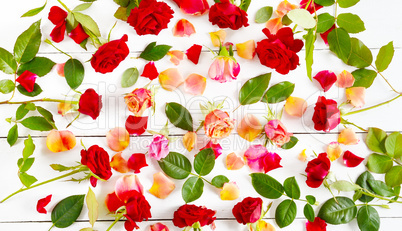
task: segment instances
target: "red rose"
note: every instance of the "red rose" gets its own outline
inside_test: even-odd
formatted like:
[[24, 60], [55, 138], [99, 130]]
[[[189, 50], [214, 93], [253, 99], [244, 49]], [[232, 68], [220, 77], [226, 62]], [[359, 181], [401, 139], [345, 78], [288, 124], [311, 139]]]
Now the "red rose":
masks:
[[276, 70], [279, 74], [288, 74], [290, 70], [294, 70], [299, 64], [299, 58], [296, 53], [300, 51], [304, 45], [301, 39], [293, 39], [293, 33], [291, 28], [284, 27], [275, 34], [271, 34], [268, 28], [263, 29], [263, 33], [269, 38], [261, 41], [257, 43], [256, 52], [260, 60], [261, 64]]
[[209, 20], [213, 25], [217, 25], [221, 28], [230, 28], [233, 30], [237, 30], [243, 26], [247, 27], [249, 25], [248, 22], [247, 13], [241, 9], [237, 6], [233, 4], [228, 0], [221, 0], [220, 3], [216, 3], [211, 6], [209, 14]]
[[323, 96], [319, 96], [315, 106], [314, 108], [314, 112], [312, 120], [313, 120], [314, 124], [314, 129], [318, 130], [319, 131], [323, 131], [328, 132], [336, 127], [340, 122], [340, 112], [337, 106], [337, 102], [333, 100], [329, 99], [327, 99]]
[[[87, 150], [83, 149], [82, 151], [81, 149], [81, 162], [82, 164], [87, 166], [91, 171], [91, 172], [97, 176], [102, 179], [107, 180], [112, 176], [111, 168], [109, 160], [109, 156], [107, 152], [102, 148], [97, 145], [93, 145]], [[96, 187], [97, 182], [97, 178], [91, 176], [90, 180], [92, 187]]]
[[138, 117], [130, 115], [127, 119], [125, 125], [126, 130], [128, 131], [130, 135], [134, 135], [138, 136], [142, 134], [146, 131], [147, 127], [148, 117]]
[[331, 166], [331, 163], [328, 157], [327, 158], [327, 153], [320, 153], [318, 157], [308, 162], [305, 172], [307, 173], [307, 178], [306, 182], [309, 187], [314, 188], [318, 188], [323, 182], [323, 181], [328, 174]]
[[203, 226], [212, 224], [216, 218], [216, 217], [213, 216], [216, 214], [216, 211], [211, 210], [204, 207], [194, 205], [186, 204], [178, 208], [178, 210], [174, 212], [173, 224], [177, 227], [182, 228], [187, 227], [191, 227], [194, 223], [199, 222], [201, 227]]
[[102, 103], [101, 96], [98, 95], [95, 91], [95, 90], [90, 88], [85, 91], [81, 96], [79, 102], [79, 107], [78, 111], [83, 114], [91, 116], [94, 120], [99, 116], [101, 108], [102, 108]]
[[306, 231], [326, 231], [326, 229], [327, 223], [326, 225], [325, 221], [318, 217], [316, 217], [314, 221], [315, 222], [310, 222], [309, 220], [306, 224]]
[[170, 7], [170, 6], [163, 2], [158, 2], [155, 0], [142, 0], [139, 5], [139, 7], [132, 9], [130, 15], [127, 20], [130, 25], [134, 27], [138, 35], [142, 35], [151, 34], [158, 35], [162, 29], [165, 29], [173, 16], [174, 12]]
[[257, 198], [247, 197], [242, 201], [238, 203], [233, 207], [232, 212], [236, 219], [238, 223], [245, 225], [248, 223], [254, 223], [260, 219], [262, 211], [262, 206], [263, 200], [262, 202], [261, 198]]
[[101, 46], [93, 56], [91, 62], [92, 67], [94, 68], [96, 72], [99, 72], [103, 74], [111, 72], [127, 57], [129, 53], [129, 49], [126, 43], [128, 40], [128, 36], [124, 35], [120, 40], [111, 41]]
[[127, 219], [126, 223], [125, 221], [125, 226], [126, 230], [130, 231], [134, 229], [134, 228], [138, 229], [139, 228], [136, 222], [141, 222], [145, 220], [147, 220], [152, 217], [150, 211], [151, 207], [150, 205], [144, 196], [139, 192], [135, 190], [132, 190], [128, 192], [129, 195], [128, 200], [125, 204], [126, 210], [126, 214], [124, 215]]
[[133, 172], [137, 174], [140, 173], [141, 168], [148, 166], [147, 162], [146, 164], [146, 159], [145, 154], [139, 153], [134, 153], [136, 154], [132, 154], [127, 163], [127, 166], [131, 169], [135, 171]]

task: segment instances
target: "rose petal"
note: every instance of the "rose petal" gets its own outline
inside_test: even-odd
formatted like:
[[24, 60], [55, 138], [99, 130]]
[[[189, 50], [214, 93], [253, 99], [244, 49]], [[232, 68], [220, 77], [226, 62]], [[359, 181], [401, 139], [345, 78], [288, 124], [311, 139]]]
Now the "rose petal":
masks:
[[250, 60], [254, 58], [255, 54], [255, 41], [253, 40], [249, 40], [243, 43], [240, 43], [236, 44], [237, 54], [241, 57], [245, 59], [249, 59]]
[[178, 21], [173, 29], [173, 35], [176, 37], [190, 37], [191, 35], [196, 33], [195, 29], [192, 23], [191, 23], [186, 19], [182, 19]]
[[133, 174], [129, 175], [124, 175], [119, 178], [116, 182], [115, 188], [115, 192], [118, 198], [122, 201], [126, 203], [130, 198], [129, 199], [130, 194], [129, 192], [133, 190], [137, 191], [138, 192], [143, 193], [143, 187], [139, 180], [138, 176]]
[[220, 193], [220, 196], [221, 200], [235, 200], [238, 198], [239, 198], [240, 193], [240, 189], [239, 188], [235, 182], [230, 182], [228, 183], [224, 183], [222, 190]]
[[127, 165], [127, 161], [122, 157], [122, 152], [117, 152], [112, 158], [111, 163], [110, 161], [110, 166], [116, 171], [121, 173], [125, 173], [129, 172], [130, 169], [129, 168]]
[[195, 73], [191, 74], [190, 74], [184, 82], [184, 91], [193, 95], [201, 95], [204, 93], [206, 86], [206, 78], [198, 74], [193, 74]]
[[179, 72], [178, 69], [174, 68], [170, 68], [164, 71], [159, 74], [159, 81], [162, 87], [163, 88], [168, 91], [172, 91], [174, 90], [183, 83], [184, 79], [183, 78]]
[[230, 170], [238, 170], [242, 168], [245, 164], [242, 158], [238, 156], [234, 153], [231, 153], [227, 155], [225, 163], [227, 169]]
[[147, 161], [146, 163], [146, 158], [145, 154], [139, 153], [134, 153], [136, 154], [132, 154], [127, 163], [127, 166], [131, 169], [135, 171], [133, 172], [137, 174], [140, 173], [141, 168], [148, 166]]
[[28, 92], [32, 92], [34, 89], [35, 82], [37, 77], [37, 75], [27, 70], [26, 69], [16, 80], [16, 82], [20, 83], [23, 88]]
[[127, 148], [130, 142], [130, 137], [128, 132], [125, 128], [119, 127], [112, 129], [108, 132], [106, 136], [107, 142], [108, 147], [114, 151], [118, 152], [121, 151], [122, 151]]
[[331, 161], [334, 161], [339, 158], [342, 153], [342, 150], [338, 142], [332, 142], [328, 145], [327, 149], [327, 153], [328, 157]]
[[191, 15], [202, 15], [206, 13], [208, 11], [209, 7], [207, 0], [173, 0], [180, 8], [183, 13]]
[[307, 161], [306, 149], [305, 149], [299, 154], [298, 158], [300, 161], [305, 162]]
[[314, 220], [314, 222], [308, 221], [307, 220], [306, 227], [306, 231], [326, 231], [326, 229], [327, 223], [326, 225], [325, 221], [318, 217], [317, 216]]
[[330, 29], [325, 32], [320, 34], [321, 37], [326, 45], [328, 45], [328, 35], [332, 30], [336, 28], [335, 23]]
[[68, 13], [61, 8], [57, 6], [52, 6], [48, 15], [48, 19], [55, 25], [60, 24], [58, 23], [64, 22], [66, 18], [68, 15]]
[[297, 117], [302, 117], [305, 112], [307, 108], [307, 102], [303, 99], [302, 98], [289, 96], [286, 101], [284, 108], [287, 114]]
[[52, 196], [52, 194], [49, 195], [44, 198], [38, 200], [36, 208], [38, 212], [43, 214], [47, 214], [47, 210], [43, 207], [45, 207], [50, 203]]
[[276, 11], [275, 11], [278, 16], [281, 17], [285, 16], [287, 13], [294, 9], [297, 9], [298, 7], [299, 6], [290, 3], [286, 0], [284, 1], [282, 1], [278, 6]]
[[220, 31], [212, 32], [209, 33], [210, 35], [213, 46], [218, 47], [220, 47], [224, 42], [226, 38], [226, 31], [222, 30], [218, 30]]
[[184, 58], [184, 53], [181, 51], [177, 50], [174, 50], [170, 51], [166, 54], [169, 55], [171, 57], [170, 60], [172, 63], [176, 65], [176, 66], [180, 64], [180, 60], [181, 62]]
[[188, 59], [195, 64], [198, 64], [202, 49], [202, 46], [197, 44], [195, 44], [187, 50], [186, 53]]
[[261, 160], [261, 161], [263, 168], [264, 172], [266, 173], [272, 170], [279, 168], [281, 168], [280, 162], [282, 158], [276, 153], [274, 153], [268, 152]]
[[344, 71], [340, 73], [337, 77], [337, 80], [336, 85], [341, 88], [345, 88], [352, 87], [355, 81], [355, 79], [351, 73], [345, 70]]
[[343, 144], [346, 145], [354, 145], [358, 144], [359, 140], [356, 134], [352, 128], [348, 128], [343, 130], [342, 130], [338, 137], [338, 142]]
[[348, 167], [355, 167], [359, 165], [365, 159], [355, 155], [355, 154], [349, 151], [345, 151], [344, 155], [343, 156], [343, 160], [344, 164]]
[[159, 75], [159, 74], [155, 65], [153, 61], [152, 61], [148, 63], [144, 66], [143, 74], [142, 72], [141, 76], [151, 79], [149, 80], [153, 80], [156, 79]]
[[[275, 229], [271, 224], [266, 222], [267, 221], [261, 220], [259, 220], [257, 224], [258, 228], [259, 231], [275, 231]], [[257, 231], [252, 228], [252, 226], [250, 226], [250, 231]]]
[[115, 192], [108, 194], [105, 199], [105, 204], [109, 212], [113, 213], [117, 211], [120, 207], [124, 206], [124, 202], [120, 200], [117, 196]]
[[325, 71], [321, 71], [314, 76], [313, 78], [317, 80], [325, 92], [327, 92], [337, 80], [337, 78], [335, 74], [334, 73], [327, 70], [323, 70]]
[[271, 34], [276, 34], [283, 26], [282, 22], [282, 18], [272, 18], [274, 19], [270, 19], [266, 24], [266, 28], [270, 31]]
[[214, 151], [215, 157], [216, 160], [221, 154], [222, 156], [222, 150], [223, 150], [220, 144], [218, 143], [214, 143], [211, 141], [209, 141], [206, 146], [200, 149], [201, 150], [210, 148]]
[[365, 90], [367, 90], [363, 87], [352, 87], [346, 89], [346, 97], [354, 107], [358, 107], [359, 108], [363, 107], [365, 103]]
[[57, 107], [58, 107], [58, 113], [63, 116], [65, 116], [68, 112], [72, 110], [73, 106], [73, 104], [67, 103], [59, 103]]
[[60, 63], [62, 64], [56, 64], [56, 70], [58, 75], [62, 77], [65, 77], [64, 70], [65, 63]]
[[262, 172], [263, 170], [263, 166], [261, 162], [261, 159], [268, 154], [268, 150], [262, 145], [253, 145], [249, 147], [244, 154], [244, 157], [248, 166], [250, 167], [251, 171], [256, 172]]
[[157, 223], [155, 224], [150, 226], [150, 231], [169, 231], [169, 228], [165, 225], [161, 223]]
[[69, 37], [75, 41], [75, 43], [80, 44], [86, 39], [90, 37], [89, 36], [84, 30], [81, 24], [78, 24], [76, 28], [75, 28], [70, 32]]
[[46, 144], [49, 150], [53, 152], [61, 152], [70, 150], [75, 147], [76, 143], [76, 139], [73, 133], [69, 131], [64, 131], [52, 130], [48, 135], [46, 140]]
[[169, 196], [171, 192], [175, 189], [175, 183], [166, 176], [161, 172], [160, 172], [153, 174], [154, 181], [152, 186], [149, 192], [156, 197], [162, 199], [164, 199]]
[[147, 129], [148, 117], [138, 117], [130, 115], [127, 119], [125, 125], [125, 127], [129, 134], [132, 135], [138, 136], [144, 133], [146, 130]]
[[197, 134], [194, 132], [187, 132], [183, 137], [183, 145], [189, 152], [192, 151], [197, 140]]
[[251, 114], [248, 114], [242, 119], [237, 129], [239, 136], [246, 140], [251, 142], [259, 136], [263, 130], [263, 127], [257, 117]]

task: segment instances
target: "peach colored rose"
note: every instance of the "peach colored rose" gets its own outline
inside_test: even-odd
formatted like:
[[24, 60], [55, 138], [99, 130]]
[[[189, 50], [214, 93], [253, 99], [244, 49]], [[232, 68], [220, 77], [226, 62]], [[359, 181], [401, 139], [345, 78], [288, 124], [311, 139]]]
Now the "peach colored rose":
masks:
[[290, 137], [292, 136], [292, 133], [288, 133], [286, 128], [282, 123], [280, 120], [270, 120], [265, 126], [265, 131], [268, 138], [279, 147], [285, 144], [290, 141]]
[[230, 118], [227, 112], [224, 112], [218, 109], [215, 109], [215, 110], [211, 112], [207, 115], [205, 119], [204, 126], [205, 133], [209, 138], [214, 139], [219, 139], [223, 138], [228, 137], [234, 128], [233, 120]]
[[143, 88], [137, 88], [132, 92], [128, 94], [124, 97], [125, 101], [126, 104], [128, 108], [134, 115], [138, 117], [142, 115], [145, 110], [153, 105], [152, 95], [150, 90]]

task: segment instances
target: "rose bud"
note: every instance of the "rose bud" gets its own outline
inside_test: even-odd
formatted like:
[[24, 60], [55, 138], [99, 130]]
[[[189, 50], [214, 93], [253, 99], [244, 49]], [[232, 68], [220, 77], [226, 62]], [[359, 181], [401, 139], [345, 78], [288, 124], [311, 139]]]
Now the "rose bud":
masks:
[[237, 30], [244, 26], [245, 27], [249, 26], [248, 22], [247, 13], [239, 7], [233, 4], [232, 4], [230, 0], [220, 0], [220, 1], [211, 6], [209, 14], [209, 20], [213, 25], [217, 25], [221, 28], [229, 28], [233, 30]]
[[111, 41], [102, 45], [96, 52], [92, 57], [91, 64], [95, 71], [103, 74], [111, 72], [127, 57], [129, 53], [129, 49], [126, 43], [128, 40], [128, 36], [124, 35], [121, 39]]
[[166, 137], [160, 134], [158, 134], [153, 136], [153, 140], [149, 146], [148, 154], [153, 158], [159, 161], [160, 160], [163, 158], [165, 158], [169, 153], [169, 146], [168, 148], [169, 141]]
[[265, 126], [265, 132], [268, 138], [279, 147], [289, 142], [290, 138], [293, 134], [292, 133], [288, 133], [286, 128], [282, 123], [280, 120], [270, 120]]

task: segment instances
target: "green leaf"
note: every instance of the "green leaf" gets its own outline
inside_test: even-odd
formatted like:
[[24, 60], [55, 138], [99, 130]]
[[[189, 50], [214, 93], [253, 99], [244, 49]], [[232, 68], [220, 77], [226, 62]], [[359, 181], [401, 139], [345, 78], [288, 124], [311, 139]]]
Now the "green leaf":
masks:
[[308, 76], [311, 81], [312, 79], [312, 66], [314, 62], [313, 58], [314, 50], [314, 44], [316, 40], [316, 34], [315, 34], [313, 29], [310, 29], [306, 35], [304, 36], [305, 42], [305, 48], [306, 54], [305, 58], [306, 62], [307, 76]]
[[28, 159], [32, 154], [33, 156], [33, 153], [35, 149], [35, 144], [34, 144], [31, 136], [29, 134], [28, 137], [26, 140], [24, 140], [23, 158], [23, 160], [24, 160]]
[[349, 35], [344, 29], [340, 28], [335, 28], [335, 29], [331, 31], [328, 35], [328, 39], [329, 49], [333, 52], [345, 63], [347, 63], [352, 50], [351, 44], [351, 40]]
[[393, 166], [385, 175], [385, 182], [388, 186], [393, 187], [397, 187], [401, 185], [402, 183], [402, 166]]
[[218, 188], [222, 188], [223, 187], [225, 183], [229, 183], [229, 179], [226, 176], [222, 175], [218, 175], [213, 178], [211, 182], [212, 184], [213, 185]]
[[188, 203], [189, 203], [196, 200], [201, 197], [201, 196], [203, 192], [204, 183], [202, 179], [198, 177], [194, 176], [189, 178], [188, 178], [183, 185], [182, 190], [182, 196], [185, 202]]
[[287, 17], [295, 23], [302, 27], [306, 29], [310, 29], [315, 27], [316, 25], [316, 21], [312, 15], [311, 16], [310, 12], [305, 9], [294, 9], [287, 13]]
[[391, 157], [398, 158], [402, 156], [402, 134], [399, 133], [399, 132], [395, 132], [391, 134], [385, 139], [385, 143], [384, 143], [386, 151], [386, 154]]
[[169, 51], [172, 47], [167, 45], [160, 45], [156, 46], [156, 42], [151, 42], [140, 55], [140, 58], [142, 58], [148, 61], [157, 61], [163, 58]]
[[355, 81], [353, 87], [362, 87], [369, 88], [372, 84], [378, 73], [372, 70], [362, 69], [357, 69], [351, 73], [355, 79]]
[[295, 84], [287, 81], [284, 81], [270, 87], [262, 99], [262, 102], [273, 104], [274, 103], [278, 103], [284, 101], [293, 93], [295, 86]]
[[314, 222], [315, 218], [315, 215], [313, 207], [309, 204], [306, 204], [304, 207], [303, 213], [304, 211], [304, 215], [310, 222]]
[[388, 172], [392, 167], [393, 166], [393, 162], [392, 158], [389, 157], [384, 155], [376, 154], [374, 153], [369, 156], [367, 161], [367, 165], [366, 165], [369, 171], [380, 174]]
[[215, 156], [214, 151], [210, 148], [206, 149], [204, 149], [199, 152], [196, 156], [194, 160], [194, 169], [200, 176], [204, 176], [209, 174], [213, 169], [215, 165]]
[[340, 180], [331, 184], [330, 187], [336, 190], [344, 192], [348, 192], [358, 190], [361, 188], [359, 186], [350, 182], [344, 180]]
[[30, 17], [34, 16], [38, 14], [46, 7], [47, 1], [46, 1], [44, 5], [40, 7], [32, 9], [23, 14], [21, 17]]
[[181, 105], [177, 103], [171, 102], [172, 103], [167, 103], [165, 108], [165, 112], [170, 122], [177, 127], [188, 131], [193, 131], [193, 121], [192, 117], [190, 113], [186, 108]]
[[17, 74], [20, 75], [25, 71], [27, 70], [39, 76], [40, 77], [42, 77], [48, 74], [52, 69], [55, 64], [53, 61], [45, 57], [36, 57], [29, 62], [21, 65], [18, 70]]
[[5, 79], [0, 81], [0, 93], [5, 94], [11, 93], [15, 88], [14, 82], [8, 79]]
[[325, 202], [320, 209], [318, 216], [319, 217], [327, 222], [327, 223], [335, 225], [342, 224], [346, 224], [348, 223], [355, 218], [357, 213], [357, 209], [355, 203], [350, 199], [346, 197], [336, 197], [336, 201], [333, 197]]
[[8, 51], [0, 47], [0, 70], [7, 74], [13, 74], [16, 72], [17, 68], [17, 63], [12, 54]]
[[375, 63], [376, 67], [379, 72], [382, 72], [386, 70], [391, 62], [393, 58], [395, 50], [394, 47], [392, 40], [391, 42], [381, 48], [377, 56]]
[[378, 128], [372, 127], [371, 127], [368, 129], [368, 133], [365, 141], [368, 148], [373, 151], [376, 152], [385, 154], [386, 153], [385, 144], [385, 140], [387, 137], [387, 136], [386, 132]]
[[18, 108], [16, 112], [16, 120], [20, 120], [24, 117], [26, 116], [26, 115], [29, 111], [26, 107], [27, 104], [21, 104]]
[[[356, 181], [356, 185], [357, 184], [370, 192], [374, 193], [369, 184], [370, 181], [374, 181], [375, 179], [371, 173], [367, 171], [366, 171], [360, 175]], [[358, 198], [362, 202], [367, 203], [373, 200], [375, 198], [365, 195], [360, 195], [362, 196]]]
[[95, 193], [89, 187], [88, 192], [86, 198], [86, 202], [88, 210], [88, 214], [89, 222], [91, 225], [93, 227], [98, 217], [98, 209], [99, 205], [97, 201]]
[[83, 11], [87, 9], [92, 6], [92, 3], [84, 3], [82, 4], [81, 4], [77, 6], [73, 9], [73, 12]]
[[19, 167], [19, 171], [21, 172], [25, 172], [29, 170], [33, 164], [35, 159], [36, 158], [27, 158], [26, 160], [22, 160], [24, 159], [22, 158], [19, 159], [23, 161], [22, 162], [20, 166]]
[[37, 108], [34, 103], [30, 102], [29, 102], [25, 104], [25, 109], [26, 109], [30, 111], [35, 111]]
[[273, 8], [270, 6], [266, 6], [261, 8], [257, 11], [255, 18], [255, 22], [258, 23], [266, 23], [271, 17], [273, 12]]
[[289, 177], [284, 181], [284, 185], [283, 183], [285, 193], [291, 198], [295, 199], [299, 199], [300, 197], [300, 189], [298, 184], [295, 178], [296, 177]]
[[239, 5], [240, 9], [241, 9], [247, 12], [248, 9], [251, 2], [251, 0], [241, 0], [240, 7]]
[[84, 68], [82, 64], [79, 60], [75, 59], [69, 59], [65, 64], [64, 68], [64, 72], [66, 80], [69, 86], [73, 89], [75, 89], [79, 87], [82, 83], [84, 78], [85, 72]]
[[276, 199], [282, 196], [284, 191], [284, 188], [281, 183], [280, 183], [275, 179], [268, 175], [263, 173], [252, 173], [251, 176], [252, 180], [252, 184], [254, 188], [260, 195], [269, 199]]
[[35, 116], [31, 116], [33, 117], [29, 117], [21, 121], [21, 124], [26, 127], [32, 130], [43, 131], [49, 131], [53, 129], [53, 126], [43, 117]]
[[14, 145], [16, 142], [18, 138], [18, 126], [16, 123], [9, 131], [7, 137], [7, 141], [10, 146], [10, 147]]
[[348, 13], [341, 13], [343, 14], [339, 14], [337, 18], [337, 22], [338, 26], [343, 28], [344, 29], [349, 33], [357, 33], [361, 32], [365, 30], [364, 22], [361, 20], [359, 16], [354, 14]]
[[314, 0], [314, 2], [322, 6], [330, 6], [334, 4], [335, 2], [335, 0]]
[[165, 158], [161, 159], [158, 163], [162, 170], [169, 176], [175, 179], [184, 179], [188, 177], [191, 171], [192, 166], [191, 165], [190, 161], [183, 155], [179, 153], [175, 152], [170, 152]]
[[98, 37], [102, 37], [101, 36], [98, 25], [96, 23], [90, 16], [83, 14], [79, 12], [73, 12], [74, 17], [82, 26], [84, 28], [88, 30]]
[[42, 107], [38, 106], [36, 108], [39, 113], [46, 119], [49, 124], [51, 124], [54, 129], [58, 129], [57, 128], [55, 124], [55, 121], [54, 121], [52, 113], [46, 109]]
[[268, 87], [271, 77], [271, 73], [267, 73], [250, 79], [244, 83], [244, 84], [240, 90], [239, 95], [239, 101], [241, 105], [253, 104], [259, 102], [263, 96]]
[[363, 68], [371, 65], [373, 58], [372, 54], [369, 48], [366, 46], [359, 40], [355, 38], [351, 38], [351, 41], [352, 51], [348, 60], [347, 64], [359, 68]]
[[363, 195], [362, 190], [358, 190], [358, 192], [357, 190], [353, 196], [353, 201], [355, 202], [360, 199]]
[[119, 7], [114, 14], [114, 17], [118, 19], [123, 21], [127, 21], [128, 18], [127, 13], [127, 8], [125, 7]]
[[20, 180], [24, 186], [28, 188], [29, 187], [36, 182], [37, 182], [37, 179], [35, 177], [28, 174], [24, 172], [22, 172], [18, 174], [20, 175], [19, 176]]
[[60, 228], [64, 228], [68, 227], [74, 223], [77, 220], [81, 213], [83, 207], [85, 196], [86, 195], [74, 195], [66, 198], [59, 202], [54, 208], [51, 215], [51, 219], [55, 227]]
[[293, 222], [296, 217], [297, 212], [297, 208], [296, 203], [292, 200], [287, 199], [287, 200], [282, 201], [278, 206], [275, 213], [275, 220], [279, 227], [282, 228], [283, 228], [289, 225]]
[[283, 149], [287, 150], [293, 148], [298, 142], [298, 138], [294, 136], [291, 136], [290, 139], [290, 141], [281, 146], [281, 149]]
[[306, 199], [310, 205], [315, 205], [316, 201], [316, 198], [315, 197], [311, 195], [307, 195], [306, 198]]
[[136, 68], [129, 68], [123, 73], [121, 81], [121, 85], [123, 88], [127, 88], [132, 86], [137, 82], [139, 75], [138, 69]]
[[383, 182], [378, 180], [374, 180], [368, 182], [372, 190], [377, 194], [384, 197], [391, 197], [395, 196], [395, 192], [392, 189], [392, 188], [387, 185]]
[[356, 4], [361, 0], [338, 0], [338, 3], [341, 8], [348, 8], [355, 5]]
[[335, 18], [331, 15], [328, 13], [323, 13], [319, 15], [318, 14], [317, 20], [318, 18], [317, 29], [317, 33], [323, 33], [329, 30], [335, 23]]
[[40, 26], [41, 20], [39, 20], [31, 25], [28, 29], [21, 34], [17, 39], [14, 46], [14, 56], [18, 64], [19, 63], [25, 63], [31, 61], [36, 55], [39, 50], [39, 49], [41, 42], [41, 37], [42, 35], [40, 30]]
[[129, 4], [130, 0], [113, 0], [114, 2], [122, 7], [127, 7]]
[[74, 167], [69, 167], [58, 164], [51, 164], [50, 166], [53, 170], [61, 172], [70, 170], [76, 168]]
[[357, 215], [357, 220], [359, 228], [362, 231], [378, 231], [380, 226], [380, 218], [378, 213], [372, 206], [366, 205], [360, 208]]
[[22, 85], [18, 85], [17, 88], [17, 90], [22, 94], [29, 97], [34, 97], [42, 93], [42, 91], [41, 87], [37, 84], [35, 82], [34, 87], [34, 88], [32, 92], [28, 92]]

